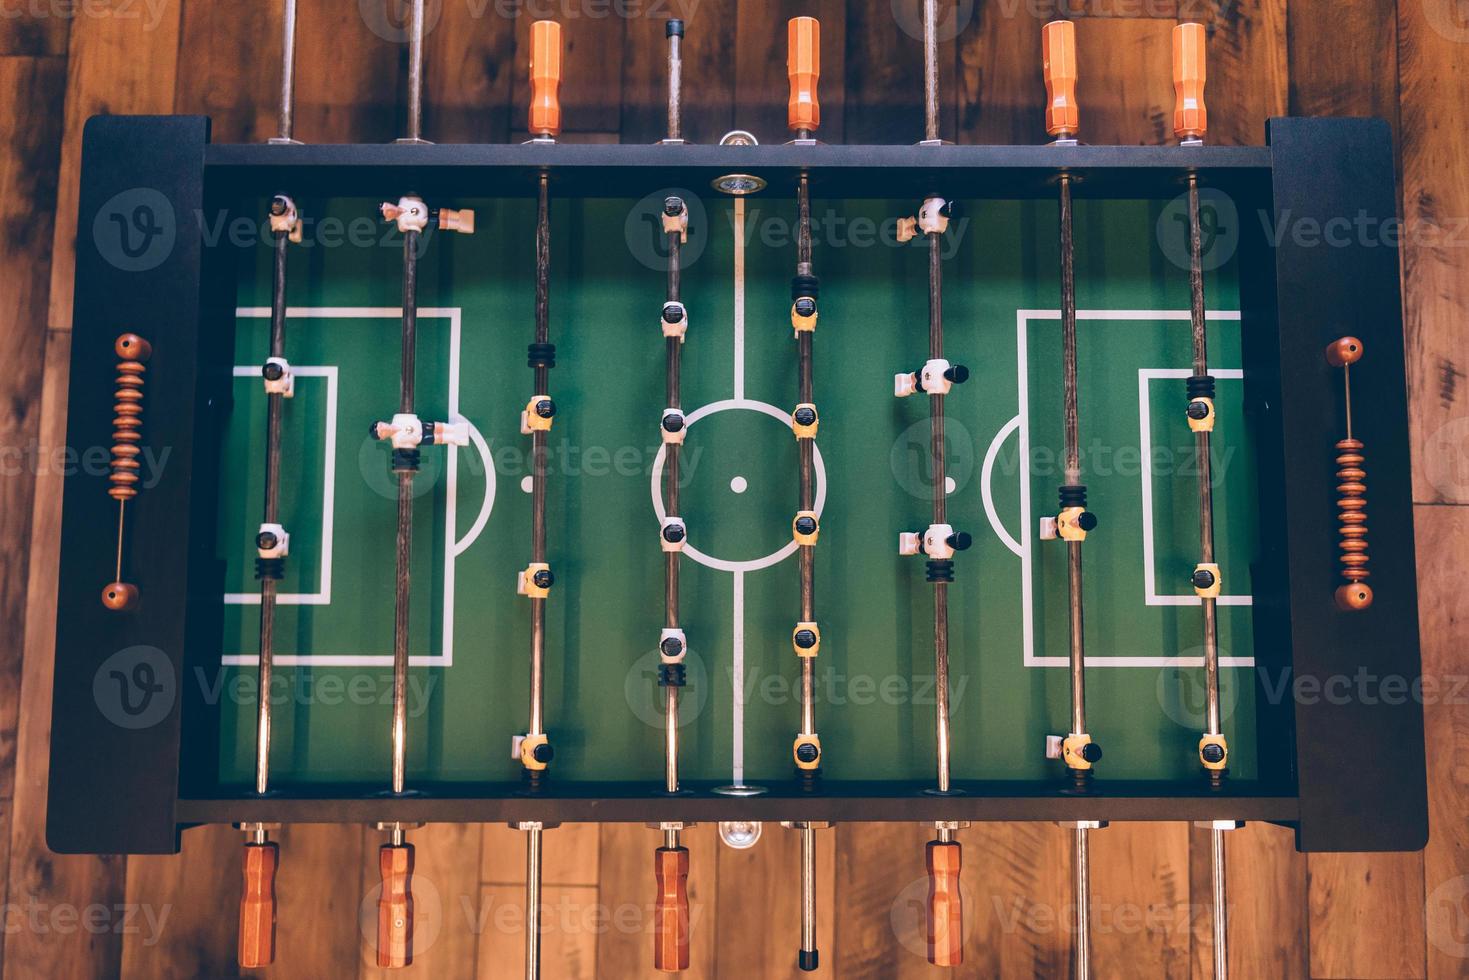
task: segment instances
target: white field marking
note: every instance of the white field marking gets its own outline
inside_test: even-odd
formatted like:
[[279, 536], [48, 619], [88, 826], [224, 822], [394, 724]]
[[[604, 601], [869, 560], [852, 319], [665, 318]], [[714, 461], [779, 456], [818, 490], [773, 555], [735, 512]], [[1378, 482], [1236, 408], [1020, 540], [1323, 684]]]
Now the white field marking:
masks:
[[[419, 319], [448, 319], [450, 328], [448, 422], [468, 422], [471, 440], [484, 465], [486, 486], [484, 500], [472, 526], [462, 539], [456, 540], [458, 452], [447, 452], [445, 491], [445, 551], [443, 577], [442, 653], [410, 656], [410, 666], [450, 666], [453, 662], [455, 572], [457, 556], [474, 544], [486, 525], [494, 502], [495, 474], [488, 444], [479, 430], [459, 413], [462, 318], [461, 307], [426, 307], [418, 310]], [[329, 573], [331, 567], [336, 429], [335, 387], [329, 389], [329, 416], [333, 423], [327, 432], [326, 449], [329, 457], [327, 499], [324, 507], [323, 534], [326, 545], [323, 550], [322, 568]], [[401, 319], [402, 307], [288, 307], [287, 318], [336, 319]], [[392, 654], [322, 654], [278, 655], [272, 659], [278, 665], [355, 666], [391, 666]], [[241, 307], [236, 310], [237, 318], [268, 318], [272, 313], [269, 307]], [[221, 657], [225, 665], [252, 665], [258, 662], [258, 655], [230, 654]], [[258, 364], [235, 367], [235, 374], [258, 375]], [[259, 604], [259, 593], [245, 594], [235, 604]], [[330, 578], [323, 575], [326, 599], [316, 605], [330, 603]]]
[[996, 534], [1016, 556], [1022, 556], [1022, 546], [1005, 528], [999, 516], [994, 502], [992, 489], [993, 467], [1002, 446], [1011, 433], [1017, 430], [1021, 424], [1021, 418], [1017, 415], [1004, 425], [996, 434], [987, 450], [983, 463], [981, 477], [981, 486], [982, 500], [988, 521]]
[[[1017, 345], [1018, 409], [1021, 465], [1018, 469], [1021, 482], [1021, 565], [1023, 633], [1023, 664], [1028, 667], [1069, 667], [1069, 658], [1039, 656], [1035, 654], [1032, 566], [1033, 560], [1032, 537], [1033, 533], [1029, 481], [1030, 439], [1028, 419], [1028, 362], [1026, 341], [1028, 321], [1033, 320], [1060, 320], [1060, 310], [1021, 309], [1016, 312]], [[1192, 316], [1189, 310], [1077, 310], [1077, 321], [1188, 321]], [[1133, 657], [1087, 656], [1084, 665], [1091, 667], [1202, 667], [1202, 657], [1137, 656]], [[1254, 657], [1219, 657], [1220, 667], [1249, 667], [1254, 665]], [[1239, 311], [1208, 311], [1206, 320], [1226, 322], [1240, 321]]]
[[733, 587], [733, 631], [732, 680], [733, 684], [732, 705], [732, 785], [736, 787], [744, 787], [744, 573], [738, 570], [732, 573]]
[[528, 475], [520, 481], [520, 488], [524, 493], [529, 494], [533, 492], [534, 486], [534, 480], [532, 476]]
[[[1151, 606], [1199, 606], [1203, 601], [1195, 594], [1178, 594], [1160, 595], [1156, 592], [1155, 574], [1155, 552], [1152, 475], [1150, 471], [1151, 460], [1149, 384], [1152, 379], [1182, 379], [1192, 376], [1192, 369], [1139, 369], [1140, 448], [1144, 464], [1142, 475], [1144, 578], [1144, 604]], [[1252, 605], [1252, 596], [1245, 594], [1221, 594], [1217, 600], [1218, 605]], [[1243, 379], [1243, 371], [1239, 369], [1212, 369], [1209, 374], [1218, 379]]]
[[[697, 563], [720, 570], [734, 572], [750, 572], [773, 566], [794, 554], [799, 546], [793, 538], [781, 548], [760, 558], [738, 561], [719, 558], [706, 554], [694, 546], [691, 533], [684, 544], [684, 553]], [[792, 423], [789, 413], [768, 403], [745, 399], [727, 399], [703, 405], [686, 417], [686, 426], [691, 427], [703, 417], [725, 411], [736, 410], [751, 410], [771, 416], [790, 428]], [[651, 471], [651, 493], [655, 515], [660, 526], [667, 515], [661, 491], [661, 481], [666, 459], [666, 445], [659, 446]], [[827, 482], [823, 459], [819, 446], [813, 445], [813, 466], [816, 477], [816, 493], [814, 509], [818, 516], [823, 512], [827, 491]]]
[[745, 492], [748, 487], [748, 482], [743, 476], [735, 476], [730, 483], [730, 487], [731, 491], [737, 494], [741, 494]]
[[[333, 539], [338, 391], [338, 370], [337, 366], [293, 365], [290, 372], [297, 377], [319, 377], [325, 379], [327, 391], [327, 427], [324, 444], [324, 469], [321, 532], [319, 550], [321, 558], [318, 591], [309, 593], [277, 593], [276, 602], [282, 605], [328, 605], [331, 601], [332, 544]], [[223, 601], [228, 605], [260, 605], [260, 592], [249, 593], [226, 593]], [[236, 365], [233, 369], [233, 377], [259, 380], [261, 368], [257, 365]]]

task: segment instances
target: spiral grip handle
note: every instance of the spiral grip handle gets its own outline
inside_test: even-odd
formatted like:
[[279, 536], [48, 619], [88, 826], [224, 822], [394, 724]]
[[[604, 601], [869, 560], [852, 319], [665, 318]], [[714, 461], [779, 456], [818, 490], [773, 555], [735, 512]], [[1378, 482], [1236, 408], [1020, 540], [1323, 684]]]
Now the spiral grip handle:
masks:
[[788, 130], [795, 131], [815, 132], [820, 126], [820, 109], [817, 90], [820, 73], [820, 25], [818, 19], [808, 16], [790, 18], [788, 25], [788, 74], [790, 85], [788, 108]]
[[929, 879], [927, 899], [927, 958], [931, 964], [943, 967], [959, 966], [962, 962], [963, 928], [962, 898], [960, 890], [960, 879], [962, 848], [958, 842], [934, 840], [927, 844], [925, 861]]
[[1207, 112], [1204, 97], [1206, 78], [1206, 30], [1200, 23], [1184, 23], [1176, 26], [1172, 32], [1173, 64], [1173, 78], [1175, 93], [1173, 125], [1175, 135], [1179, 140], [1201, 139], [1207, 131]]
[[531, 25], [530, 81], [532, 92], [529, 114], [529, 130], [535, 136], [554, 137], [561, 132], [561, 111], [559, 99], [559, 90], [562, 74], [562, 35], [560, 23], [550, 20], [537, 20]]
[[687, 881], [689, 869], [689, 850], [683, 847], [659, 847], [655, 855], [655, 875], [657, 883], [657, 895], [654, 912], [654, 968], [662, 972], [677, 972], [688, 968], [690, 963], [690, 929]]
[[238, 947], [238, 960], [240, 968], [251, 969], [269, 965], [274, 961], [277, 910], [275, 887], [275, 879], [279, 856], [277, 844], [273, 842], [255, 843], [245, 843], [242, 865], [243, 888], [240, 905]]
[[1368, 531], [1366, 510], [1365, 459], [1363, 443], [1355, 439], [1343, 439], [1336, 443], [1338, 525], [1341, 577], [1347, 581], [1336, 590], [1335, 597], [1338, 607], [1348, 611], [1363, 610], [1372, 604], [1373, 590], [1364, 581], [1370, 576], [1367, 535]]
[[414, 846], [405, 843], [400, 845], [386, 844], [381, 846], [379, 856], [381, 891], [378, 901], [377, 966], [385, 968], [402, 968], [411, 964], [413, 953], [413, 916], [412, 877], [414, 866]]
[[1075, 27], [1071, 21], [1059, 20], [1045, 24], [1042, 35], [1043, 72], [1047, 93], [1047, 106], [1045, 116], [1047, 133], [1056, 139], [1074, 139], [1079, 129], [1079, 111], [1076, 99], [1076, 85], [1078, 77], [1076, 60]]
[[140, 454], [143, 390], [145, 382], [146, 363], [151, 356], [151, 345], [137, 334], [125, 333], [117, 338], [114, 347], [118, 360], [115, 384], [113, 430], [108, 495], [121, 502], [136, 497], [140, 465], [137, 458]]

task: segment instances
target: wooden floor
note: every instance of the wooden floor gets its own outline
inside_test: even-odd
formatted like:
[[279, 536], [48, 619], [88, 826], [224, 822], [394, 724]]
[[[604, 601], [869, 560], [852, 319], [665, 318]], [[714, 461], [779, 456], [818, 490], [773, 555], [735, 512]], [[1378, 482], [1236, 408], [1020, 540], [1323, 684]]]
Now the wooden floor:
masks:
[[[1040, 25], [1059, 8], [1077, 16], [1084, 136], [1092, 143], [1161, 143], [1172, 107], [1169, 30], [1180, 16], [1210, 22], [1210, 135], [1218, 142], [1259, 143], [1270, 114], [1377, 114], [1393, 122], [1400, 162], [1406, 318], [1425, 671], [1444, 693], [1426, 707], [1433, 836], [1424, 854], [1299, 856], [1287, 831], [1256, 825], [1230, 836], [1231, 960], [1236, 978], [1469, 976], [1469, 769], [1454, 753], [1469, 746], [1469, 705], [1456, 696], [1469, 639], [1469, 604], [1455, 599], [1469, 554], [1469, 433], [1460, 342], [1469, 305], [1469, 20], [1452, 0], [965, 0], [957, 4], [957, 38], [941, 48], [944, 135], [964, 143], [1041, 142]], [[61, 480], [80, 135], [92, 113], [208, 112], [219, 141], [257, 141], [272, 134], [279, 4], [273, 0], [14, 0], [0, 5], [0, 199], [16, 206], [0, 239], [0, 327], [8, 369], [0, 375], [0, 549], [0, 665], [0, 859], [9, 862], [2, 930], [4, 978], [232, 976], [239, 837], [227, 828], [190, 831], [183, 858], [58, 857], [45, 850], [43, 830]], [[769, 0], [567, 0], [514, 4], [477, 0], [429, 0], [439, 14], [428, 39], [426, 133], [438, 141], [508, 141], [525, 129], [527, 20], [503, 12], [548, 9], [567, 25], [565, 116], [570, 139], [645, 142], [660, 136], [664, 17], [686, 16], [687, 135], [709, 143], [737, 124], [770, 141], [784, 136], [784, 18], [810, 12], [823, 20], [823, 138], [831, 142], [909, 142], [920, 136], [920, 47], [896, 26], [918, 24], [916, 0], [786, 3]], [[1209, 976], [1207, 836], [1182, 825], [1115, 825], [1093, 838], [1096, 974], [1103, 977]], [[651, 832], [639, 827], [565, 827], [548, 835], [546, 977], [626, 978], [646, 973]], [[972, 922], [963, 976], [1062, 977], [1069, 968], [1069, 848], [1059, 828], [1001, 823], [963, 833]], [[845, 825], [821, 837], [822, 972], [845, 978], [917, 977], [932, 972], [915, 949], [924, 832], [916, 826]], [[519, 970], [521, 840], [500, 827], [434, 826], [419, 832], [422, 977], [515, 976]], [[694, 976], [793, 976], [797, 926], [794, 835], [773, 826], [752, 852], [717, 847], [711, 827], [693, 831]], [[394, 0], [301, 0], [297, 136], [311, 142], [388, 140], [397, 134], [405, 51], [390, 41]], [[375, 873], [377, 834], [353, 827], [298, 826], [285, 829], [278, 976], [372, 975], [357, 919]]]

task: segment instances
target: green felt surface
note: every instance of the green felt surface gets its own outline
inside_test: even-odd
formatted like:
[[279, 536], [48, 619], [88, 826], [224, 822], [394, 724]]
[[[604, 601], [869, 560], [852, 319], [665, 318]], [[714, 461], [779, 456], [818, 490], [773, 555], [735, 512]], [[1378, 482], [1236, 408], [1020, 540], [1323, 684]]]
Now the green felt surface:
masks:
[[[650, 480], [663, 405], [664, 347], [656, 323], [665, 292], [648, 202], [584, 200], [553, 202], [551, 332], [558, 349], [548, 517], [549, 555], [558, 577], [548, 608], [546, 715], [559, 779], [661, 780], [661, 719], [654, 677], [663, 607], [662, 568]], [[1055, 780], [1061, 765], [1043, 758], [1043, 736], [1068, 726], [1065, 545], [1037, 539], [1037, 519], [1055, 510], [1062, 432], [1055, 203], [977, 201], [950, 230], [944, 265], [946, 352], [974, 373], [947, 401], [952, 523], [975, 535], [950, 589], [954, 777]], [[1202, 669], [1178, 664], [1201, 653], [1201, 613], [1186, 581], [1198, 552], [1196, 461], [1182, 408], [1190, 350], [1187, 276], [1159, 245], [1159, 229], [1175, 235], [1161, 202], [1079, 202], [1075, 214], [1083, 475], [1101, 523], [1085, 543], [1089, 729], [1106, 750], [1101, 776], [1193, 779], [1202, 711]], [[457, 452], [452, 471], [444, 448], [426, 447], [415, 514], [408, 781], [516, 780], [509, 739], [527, 725], [529, 608], [513, 586], [529, 555], [528, 441], [517, 425], [532, 385], [524, 348], [532, 336], [534, 203], [516, 200], [447, 201], [477, 209], [475, 236], [432, 235], [421, 263], [418, 413], [440, 419], [456, 406], [485, 442]], [[826, 491], [815, 583], [822, 637], [816, 714], [829, 778], [928, 779], [934, 768], [932, 597], [921, 560], [896, 554], [897, 533], [928, 523], [927, 399], [892, 397], [894, 371], [919, 367], [927, 353], [927, 249], [891, 243], [891, 217], [911, 211], [911, 202], [815, 201], [815, 264], [823, 284], [814, 368]], [[309, 237], [291, 253], [287, 354], [299, 373], [284, 428], [283, 522], [293, 537], [284, 594], [314, 598], [278, 610], [274, 784], [387, 780], [395, 504], [385, 448], [366, 433], [397, 406], [401, 250], [390, 235], [331, 248]], [[753, 403], [788, 412], [796, 400], [795, 350], [789, 315], [791, 201], [750, 199], [742, 389], [738, 403], [731, 203], [710, 193], [696, 210], [682, 289], [691, 320], [682, 373], [685, 410], [715, 405], [689, 428], [682, 510], [698, 550], [729, 562], [756, 562], [786, 546], [797, 497], [796, 444], [785, 424]], [[796, 560], [736, 573], [684, 559], [682, 620], [691, 643], [681, 745], [684, 777], [727, 781], [731, 772], [736, 588], [743, 592], [745, 777], [787, 778], [798, 711], [790, 633], [798, 610]], [[220, 775], [225, 784], [247, 783], [254, 769], [253, 658], [258, 649], [252, 538], [260, 520], [265, 402], [256, 367], [267, 350], [270, 250], [262, 244], [241, 262], [234, 410], [228, 434], [219, 552], [228, 566]], [[1226, 595], [1248, 596], [1255, 535], [1253, 449], [1242, 410], [1236, 270], [1229, 264], [1208, 276], [1211, 364], [1221, 376], [1216, 446], [1216, 519]], [[1247, 779], [1256, 772], [1253, 692], [1246, 666], [1222, 671], [1232, 773]], [[1220, 606], [1223, 655], [1251, 657], [1250, 606]], [[325, 214], [346, 222], [374, 214], [375, 201], [335, 200]]]

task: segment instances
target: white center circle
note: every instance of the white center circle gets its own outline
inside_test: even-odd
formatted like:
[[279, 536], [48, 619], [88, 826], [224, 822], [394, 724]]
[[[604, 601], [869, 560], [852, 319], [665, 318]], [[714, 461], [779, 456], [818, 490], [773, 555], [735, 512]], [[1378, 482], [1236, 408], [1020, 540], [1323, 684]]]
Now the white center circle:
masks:
[[[704, 554], [692, 544], [692, 534], [682, 550], [692, 559], [705, 566], [732, 572], [754, 571], [775, 565], [794, 554], [799, 546], [793, 538], [781, 548], [763, 557], [744, 561], [728, 560]], [[768, 403], [745, 399], [729, 399], [707, 404], [686, 416], [686, 426], [690, 427], [700, 419], [719, 412], [737, 410], [751, 410], [771, 416], [790, 428], [792, 423], [789, 412]], [[651, 471], [651, 490], [654, 510], [660, 528], [667, 515], [661, 491], [667, 445], [659, 446]], [[820, 448], [813, 444], [813, 467], [816, 479], [816, 495], [813, 509], [819, 517], [824, 508], [827, 489], [826, 474]], [[730, 488], [738, 493], [735, 483], [732, 479]], [[743, 478], [735, 477], [737, 481], [744, 485]]]
[[730, 480], [730, 488], [733, 493], [740, 494], [744, 493], [749, 485], [743, 476], [736, 476]]

